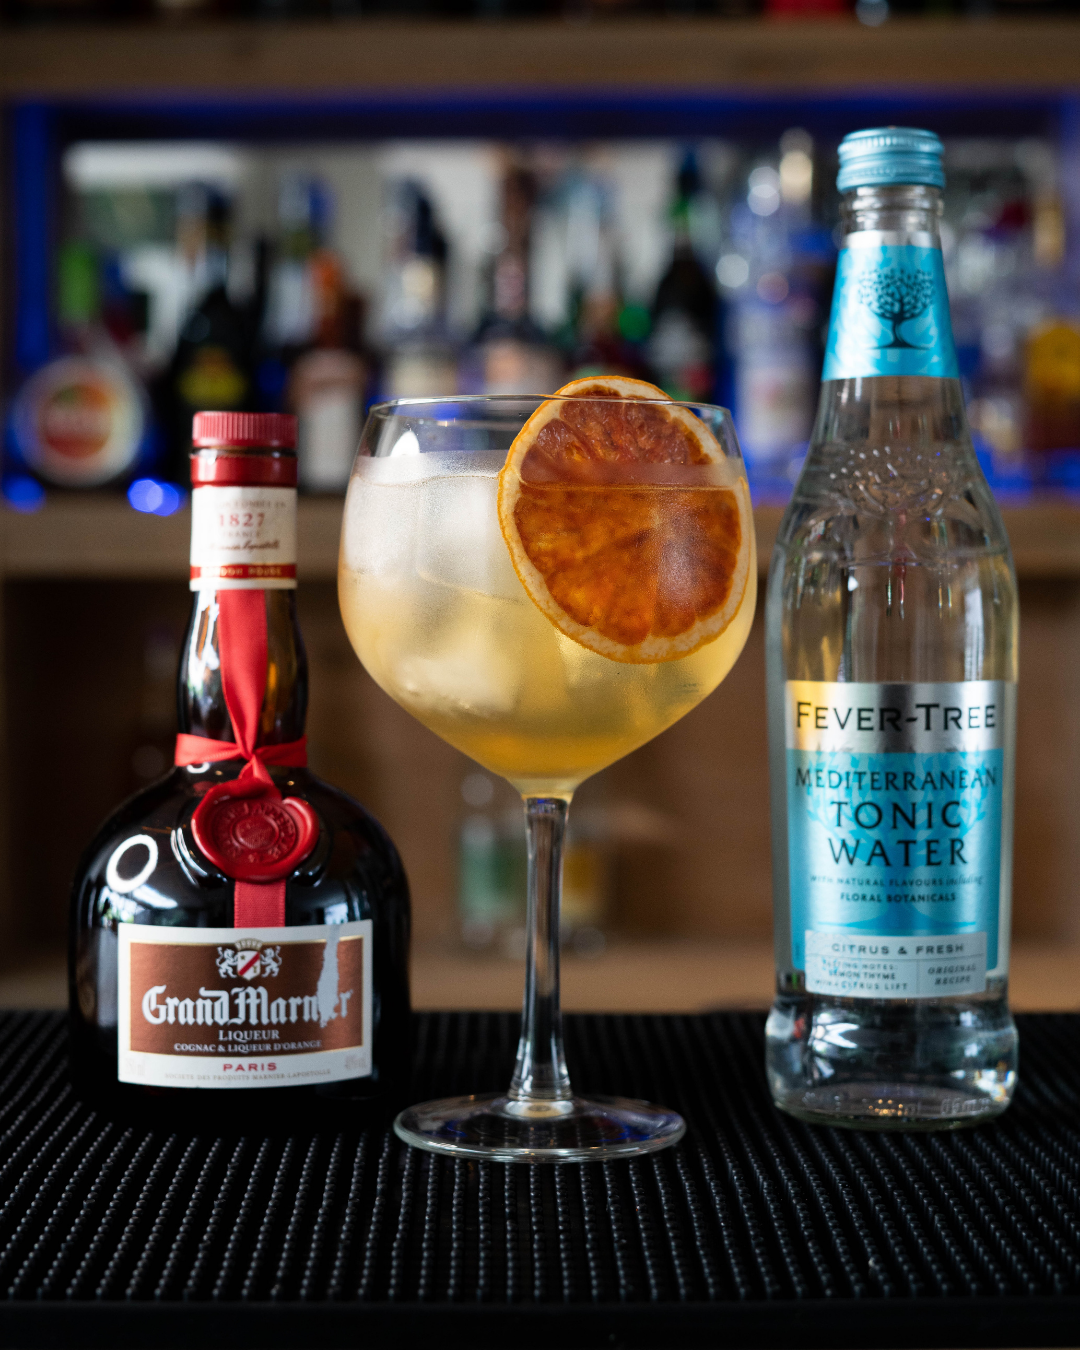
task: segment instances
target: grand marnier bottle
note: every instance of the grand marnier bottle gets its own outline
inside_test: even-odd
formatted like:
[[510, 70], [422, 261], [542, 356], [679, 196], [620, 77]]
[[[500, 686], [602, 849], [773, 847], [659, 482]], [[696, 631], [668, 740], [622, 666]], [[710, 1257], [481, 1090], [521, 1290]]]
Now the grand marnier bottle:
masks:
[[308, 1112], [319, 1104], [376, 1102], [388, 1093], [406, 1062], [409, 1012], [406, 962], [409, 927], [408, 887], [396, 849], [365, 809], [306, 769], [307, 664], [296, 615], [296, 419], [278, 414], [200, 413], [194, 418], [191, 578], [193, 607], [179, 670], [179, 724], [175, 768], [119, 807], [89, 846], [75, 878], [71, 913], [70, 980], [73, 1071], [81, 1088], [121, 1100], [196, 1104], [271, 1121], [288, 1107]]
[[767, 1028], [767, 1069], [776, 1104], [811, 1122], [883, 1128], [941, 1128], [978, 1122], [1007, 1108], [1016, 1082], [1017, 1039], [1007, 1004], [1018, 615], [1015, 576], [1004, 526], [971, 447], [952, 340], [938, 226], [944, 182], [940, 141], [930, 133], [889, 127], [849, 135], [840, 147], [843, 237], [817, 421], [803, 471], [781, 526], [771, 566], [766, 612], [777, 995]]

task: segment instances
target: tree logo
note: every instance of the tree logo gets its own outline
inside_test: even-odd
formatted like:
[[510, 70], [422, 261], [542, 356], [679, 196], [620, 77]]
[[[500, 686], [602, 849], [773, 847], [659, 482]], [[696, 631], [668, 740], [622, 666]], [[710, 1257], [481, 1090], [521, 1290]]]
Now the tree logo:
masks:
[[920, 316], [928, 310], [934, 295], [934, 281], [929, 273], [917, 269], [890, 268], [864, 272], [859, 281], [858, 296], [874, 315], [891, 328], [891, 341], [878, 345], [883, 349], [894, 348], [923, 349], [903, 338], [899, 330], [903, 324]]

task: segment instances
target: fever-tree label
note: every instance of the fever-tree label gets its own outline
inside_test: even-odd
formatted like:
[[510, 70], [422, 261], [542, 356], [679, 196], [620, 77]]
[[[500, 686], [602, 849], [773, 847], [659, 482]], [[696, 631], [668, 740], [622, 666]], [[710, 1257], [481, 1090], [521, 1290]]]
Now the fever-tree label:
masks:
[[830, 324], [822, 378], [826, 380], [895, 375], [958, 378], [941, 248], [891, 243], [887, 232], [868, 231], [848, 237], [839, 255]]
[[1002, 867], [1002, 823], [1006, 815], [1007, 755], [1015, 716], [1015, 685], [1001, 681], [892, 684], [788, 681], [786, 691], [786, 755], [793, 967], [804, 970], [807, 990], [849, 997], [925, 998], [984, 991], [987, 975], [1006, 973], [1009, 889]]

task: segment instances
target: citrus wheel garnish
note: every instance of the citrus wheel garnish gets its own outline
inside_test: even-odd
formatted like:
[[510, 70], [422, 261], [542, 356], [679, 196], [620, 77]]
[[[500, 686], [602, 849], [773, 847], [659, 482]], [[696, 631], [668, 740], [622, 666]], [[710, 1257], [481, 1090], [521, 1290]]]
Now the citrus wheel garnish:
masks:
[[658, 663], [683, 658], [718, 637], [737, 614], [745, 596], [753, 553], [753, 527], [747, 483], [727, 459], [705, 422], [647, 381], [605, 376], [573, 380], [538, 408], [515, 437], [499, 477], [498, 506], [500, 526], [516, 572], [531, 600], [564, 635], [607, 658], [626, 663]]

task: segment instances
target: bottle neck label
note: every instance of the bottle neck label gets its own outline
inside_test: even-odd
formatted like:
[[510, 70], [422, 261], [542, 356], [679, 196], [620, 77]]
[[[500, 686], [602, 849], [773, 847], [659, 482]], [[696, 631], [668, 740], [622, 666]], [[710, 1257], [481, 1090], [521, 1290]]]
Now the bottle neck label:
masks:
[[822, 380], [831, 380], [885, 376], [919, 376], [950, 379], [958, 378], [941, 250], [937, 247], [880, 242], [880, 236], [871, 231], [849, 235], [839, 255]]
[[190, 566], [190, 590], [211, 589], [215, 590], [296, 589], [296, 490], [292, 487], [251, 485], [223, 486], [197, 486], [192, 493], [192, 528]]

